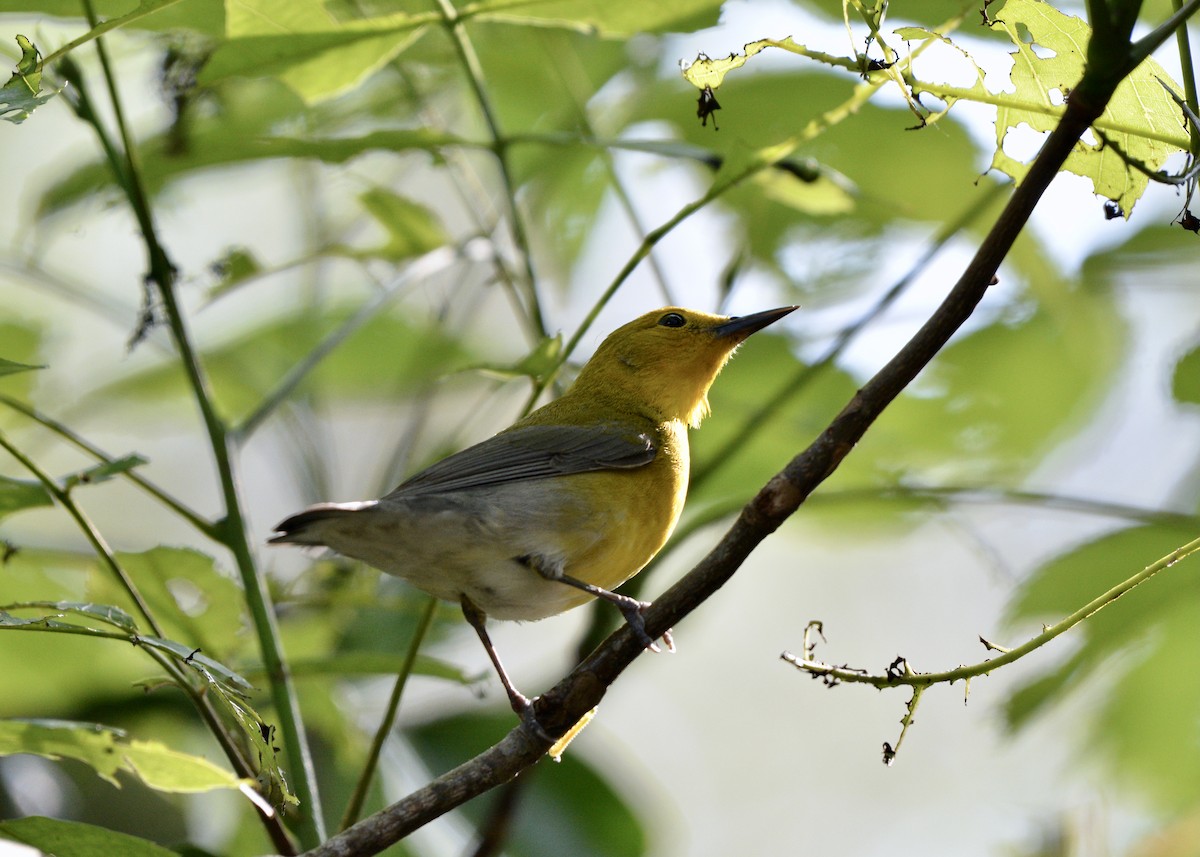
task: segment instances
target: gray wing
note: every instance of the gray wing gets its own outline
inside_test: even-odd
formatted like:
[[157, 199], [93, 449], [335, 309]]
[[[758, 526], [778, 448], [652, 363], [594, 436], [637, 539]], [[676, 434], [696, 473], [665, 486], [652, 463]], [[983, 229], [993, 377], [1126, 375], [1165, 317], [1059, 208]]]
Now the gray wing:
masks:
[[590, 426], [532, 425], [508, 430], [440, 461], [402, 483], [387, 497], [409, 497], [422, 494], [439, 493], [500, 484], [521, 480], [531, 480], [599, 470], [636, 468], [651, 463], [657, 452], [653, 438], [644, 433], [634, 433], [616, 426]]

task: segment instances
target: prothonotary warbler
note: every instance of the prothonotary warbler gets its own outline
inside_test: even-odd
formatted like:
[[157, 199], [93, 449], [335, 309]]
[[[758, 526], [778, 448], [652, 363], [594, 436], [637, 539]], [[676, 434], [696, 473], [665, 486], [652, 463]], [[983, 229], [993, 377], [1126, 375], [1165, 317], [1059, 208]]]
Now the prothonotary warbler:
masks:
[[564, 394], [490, 439], [435, 463], [377, 501], [317, 504], [281, 522], [271, 542], [326, 547], [397, 576], [433, 596], [460, 604], [492, 661], [517, 715], [536, 728], [531, 703], [510, 681], [485, 629], [485, 619], [534, 620], [554, 615], [598, 597], [614, 603], [650, 649], [641, 613], [649, 605], [611, 591], [642, 569], [667, 541], [683, 509], [689, 474], [688, 427], [696, 427], [709, 411], [707, 392], [722, 367], [743, 339], [797, 309], [790, 306], [733, 318], [669, 306], [646, 314], [610, 333]]

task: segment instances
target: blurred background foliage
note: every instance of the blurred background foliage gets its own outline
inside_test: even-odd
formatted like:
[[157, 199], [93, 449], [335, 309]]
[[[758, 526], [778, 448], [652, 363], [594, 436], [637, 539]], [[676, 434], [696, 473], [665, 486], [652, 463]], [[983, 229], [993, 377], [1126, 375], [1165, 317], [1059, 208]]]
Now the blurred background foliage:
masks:
[[[887, 90], [665, 234], [627, 281], [608, 287], [648, 233], [705, 192], [722, 166], [783, 140], [851, 99], [860, 78], [793, 57], [774, 57], [731, 78], [720, 91], [719, 132], [696, 117], [696, 93], [676, 72], [681, 55], [722, 55], [792, 24], [799, 41], [847, 55], [838, 0], [751, 4], [698, 0], [473, 4], [452, 29], [443, 4], [403, 0], [182, 0], [176, 3], [94, 0], [99, 18], [130, 18], [105, 38], [145, 184], [219, 413], [231, 425], [253, 546], [279, 516], [315, 500], [375, 496], [427, 462], [505, 427], [544, 385], [560, 389], [605, 332], [634, 314], [669, 302], [735, 314], [786, 303], [804, 305], [785, 327], [754, 337], [712, 390], [713, 418], [693, 438], [693, 489], [681, 533], [639, 584], [660, 591], [675, 555], [696, 556], [735, 509], [810, 441], [938, 301], [1008, 195], [1009, 180], [984, 170], [990, 161], [988, 117], [964, 108], [919, 131], [905, 102]], [[943, 522], [976, 548], [972, 564], [1004, 580], [990, 613], [1017, 637], [1074, 609], [1196, 535], [1200, 494], [1195, 407], [1200, 400], [1194, 237], [1170, 223], [1182, 203], [1154, 185], [1135, 217], [1110, 224], [1083, 182], [1067, 183], [1011, 254], [988, 301], [802, 512], [806, 531], [848, 564], [857, 545], [876, 545], [871, 574], [902, 581], [910, 569], [887, 561], [893, 547]], [[144, 283], [145, 256], [122, 190], [87, 126], [68, 109], [82, 94], [104, 106], [102, 69], [91, 42], [74, 50], [68, 89], [21, 124], [0, 129], [9, 216], [2, 228], [0, 359], [46, 368], [0, 376], [0, 431], [55, 478], [96, 464], [74, 439], [149, 462], [127, 466], [162, 490], [150, 494], [118, 475], [71, 489], [146, 595], [166, 638], [200, 650], [262, 687], [265, 674], [229, 558], [217, 540], [221, 499], [185, 373]], [[1186, 562], [1085, 623], [1055, 661], [1017, 667], [1002, 714], [1007, 729], [1030, 729], [1057, 704], [1084, 695], [1070, 727], [1077, 764], [1103, 782], [1107, 800], [1140, 806], [1139, 821], [1108, 845], [1059, 805], [954, 852], [923, 841], [919, 853], [1200, 854], [1199, 585]], [[335, 825], [359, 774], [394, 673], [418, 626], [424, 596], [340, 560], [303, 559], [257, 548], [312, 739], [327, 821]], [[0, 639], [0, 716], [98, 723], [216, 761], [222, 754], [184, 696], [168, 691], [143, 649], [96, 637], [20, 632], [14, 623]], [[77, 829], [35, 830], [28, 815], [86, 822], [196, 854], [258, 854], [272, 850], [248, 803], [234, 793], [163, 793], [122, 774], [117, 793], [79, 762], [0, 757], [0, 838], [81, 842]], [[639, 764], [637, 735], [624, 737], [634, 756], [585, 750], [529, 778], [504, 854], [717, 854], [719, 844], [673, 840], [646, 793], [691, 775]], [[454, 610], [440, 609], [415, 670], [418, 677], [365, 808], [372, 811], [495, 740], [512, 722], [481, 712], [469, 689], [487, 680]], [[2, 460], [0, 602], [132, 604], [65, 514], [13, 459]], [[1006, 45], [971, 3], [895, 1], [888, 26], [960, 24], [953, 38], [1002, 80]], [[29, 35], [46, 56], [89, 28], [76, 0], [0, 0], [0, 36]], [[490, 816], [482, 800], [394, 854], [457, 854]], [[711, 807], [691, 810], [749, 826], [738, 808], [755, 790], [714, 766]], [[830, 841], [780, 822], [761, 842], [828, 849]], [[755, 725], [722, 717], [716, 702], [704, 741]], [[787, 592], [799, 603], [788, 638], [798, 647], [809, 582]], [[552, 645], [568, 652], [590, 634], [578, 621]], [[844, 609], [888, 614], [888, 604], [850, 598]], [[542, 671], [570, 666], [533, 642]], [[1170, 2], [1145, 3], [1147, 24], [1167, 16]], [[272, 723], [272, 700], [260, 692], [249, 700]], [[552, 382], [565, 342], [580, 344]], [[942, 569], [935, 541], [916, 553]], [[63, 68], [49, 63], [46, 79], [61, 87]], [[99, 107], [101, 126], [114, 129], [111, 106]]]

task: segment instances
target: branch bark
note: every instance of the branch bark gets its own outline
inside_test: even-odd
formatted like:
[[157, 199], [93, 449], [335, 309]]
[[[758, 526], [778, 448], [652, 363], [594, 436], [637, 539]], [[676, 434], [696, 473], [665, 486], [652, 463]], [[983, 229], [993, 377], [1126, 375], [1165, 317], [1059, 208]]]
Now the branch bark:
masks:
[[[814, 442], [768, 482], [742, 512], [728, 533], [694, 569], [658, 598], [644, 616], [647, 633], [655, 639], [680, 622], [725, 584], [759, 543], [778, 528], [840, 464], [882, 412], [922, 370], [970, 316], [995, 280], [996, 272], [1048, 186], [1083, 133], [1100, 116], [1125, 72], [1090, 66], [1079, 86], [1072, 92], [1060, 123], [1047, 139], [1023, 182], [1018, 186], [990, 232], [945, 300], [911, 340], [858, 392]], [[547, 745], [519, 726], [493, 747], [307, 853], [304, 857], [362, 857], [378, 852], [468, 800], [515, 777], [543, 757]], [[550, 735], [560, 735], [600, 702], [608, 687], [644, 649], [627, 626], [621, 626], [557, 685], [534, 702], [536, 717]]]

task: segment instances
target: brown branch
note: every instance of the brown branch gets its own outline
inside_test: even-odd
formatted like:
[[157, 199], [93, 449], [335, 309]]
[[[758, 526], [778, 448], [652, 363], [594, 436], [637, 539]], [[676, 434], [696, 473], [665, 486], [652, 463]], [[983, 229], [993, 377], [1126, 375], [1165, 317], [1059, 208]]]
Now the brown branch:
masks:
[[[811, 446], [786, 465], [744, 509], [728, 533], [698, 565], [655, 601], [645, 614], [646, 632], [655, 639], [686, 617], [728, 581], [754, 548], [794, 513], [815, 488], [830, 476], [884, 409], [911, 382], [965, 322], [995, 279], [996, 272], [1045, 190], [1085, 130], [1099, 117], [1121, 77], [1104, 68], [1093, 74], [1090, 69], [1069, 99], [1063, 116], [962, 276], [926, 324], [852, 399]], [[543, 757], [547, 745], [519, 726], [493, 747], [307, 853], [306, 857], [362, 857], [378, 852], [468, 800], [515, 777]], [[625, 625], [606, 640], [557, 685], [535, 701], [536, 718], [550, 735], [560, 735], [597, 704], [613, 681], [645, 649]]]

